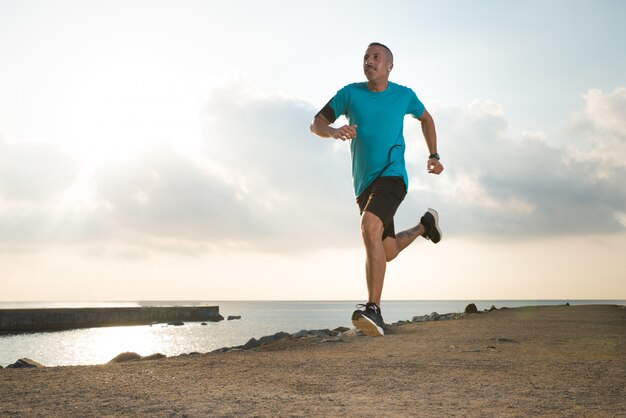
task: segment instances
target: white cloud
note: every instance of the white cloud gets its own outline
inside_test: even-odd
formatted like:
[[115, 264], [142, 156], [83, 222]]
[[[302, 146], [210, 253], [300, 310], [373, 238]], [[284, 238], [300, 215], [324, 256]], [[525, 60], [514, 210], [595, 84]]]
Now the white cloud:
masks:
[[310, 133], [308, 127], [317, 109], [307, 102], [282, 95], [265, 95], [255, 91], [248, 83], [230, 84], [213, 92], [206, 106], [206, 142], [209, 158], [228, 168], [231, 177], [245, 184], [250, 197], [246, 202], [254, 210], [263, 212], [264, 222], [274, 228], [277, 239], [287, 239], [286, 245], [309, 248], [341, 246], [354, 243], [353, 235], [358, 233], [358, 210], [352, 192], [348, 144], [315, 137]]
[[626, 121], [625, 117], [626, 111], [626, 87], [618, 87], [612, 93], [604, 94], [600, 89], [591, 89], [582, 97], [586, 100], [585, 115], [592, 126], [600, 133], [609, 135], [613, 138], [626, 138]]
[[71, 157], [63, 153], [56, 145], [40, 142], [30, 142], [8, 143], [0, 135], [0, 195], [8, 199], [25, 202], [41, 202], [53, 199], [71, 185], [77, 173], [77, 164]]
[[[77, 162], [58, 149], [45, 144], [18, 145], [1, 142], [0, 243], [5, 250], [33, 249], [49, 245], [79, 245], [88, 253], [131, 254], [144, 257], [146, 249], [193, 254], [223, 247], [272, 252], [301, 251], [360, 246], [358, 210], [352, 193], [349, 150], [346, 143], [314, 137], [307, 128], [317, 109], [308, 102], [283, 95], [260, 93], [241, 80], [212, 91], [204, 109], [205, 153], [188, 157], [169, 148], [147, 149], [125, 160], [104, 166], [91, 181], [96, 188], [91, 205], [71, 205], [61, 199], [75, 184]], [[610, 134], [610, 140], [620, 144], [625, 142], [623, 110], [623, 88], [611, 93], [589, 92], [584, 112], [577, 117], [577, 125], [586, 127], [578, 147], [551, 147], [544, 132], [526, 132], [519, 138], [508, 138], [506, 130], [508, 123], [503, 106], [479, 99], [466, 106], [429, 105], [438, 127], [439, 150], [447, 170], [439, 177], [426, 174], [424, 168], [426, 153], [418, 123], [407, 118], [408, 165], [411, 182], [410, 192], [397, 214], [397, 230], [414, 225], [428, 205], [439, 209], [445, 234], [514, 237], [623, 232], [626, 175], [623, 169], [626, 151], [616, 146], [610, 159], [602, 158], [603, 137]]]
[[236, 188], [194, 164], [191, 160], [167, 149], [145, 150], [142, 155], [109, 166], [97, 173], [98, 197], [116, 228], [149, 237], [175, 238], [181, 240], [205, 240], [209, 242], [232, 241], [241, 240], [249, 229], [252, 236], [260, 233], [259, 228], [252, 229], [254, 213], [246, 207], [238, 196]]
[[56, 240], [65, 239], [76, 231], [75, 222], [80, 221], [81, 216], [69, 220], [57, 210], [67, 193], [75, 182], [78, 172], [78, 164], [73, 158], [54, 145], [42, 142], [7, 142], [0, 136], [0, 252], [16, 252], [29, 251]]
[[626, 228], [626, 212], [624, 212], [618, 211], [614, 214], [616, 218], [623, 227]]
[[590, 89], [583, 97], [586, 101], [584, 110], [576, 115], [571, 130], [574, 140], [569, 150], [571, 158], [580, 161], [586, 161], [595, 163], [595, 175], [605, 176], [607, 170], [618, 168], [622, 171], [626, 165], [626, 88], [620, 87], [611, 92], [606, 94], [597, 89]]
[[[622, 231], [624, 226], [615, 219], [613, 212], [626, 206], [625, 175], [623, 165], [626, 160], [626, 148], [617, 146], [612, 149], [610, 159], [601, 157], [607, 142], [626, 143], [626, 136], [621, 124], [626, 123], [626, 113], [621, 97], [625, 89], [618, 89], [613, 93], [605, 96], [597, 92], [586, 95], [588, 102], [583, 115], [586, 125], [583, 144], [589, 151], [581, 158], [573, 158], [571, 148], [550, 147], [543, 132], [525, 132], [520, 139], [509, 138], [506, 133], [507, 120], [501, 107], [489, 102], [475, 101], [464, 107], [435, 105], [431, 109], [438, 127], [439, 147], [446, 170], [439, 180], [428, 180], [421, 174], [417, 178], [418, 192], [408, 198], [411, 216], [401, 215], [404, 222], [411, 223], [419, 210], [417, 204], [425, 205], [427, 201], [441, 209], [443, 226], [452, 234], [477, 234], [512, 237], [555, 235], [582, 233], [606, 233]], [[422, 173], [423, 162], [412, 159], [411, 173]], [[612, 137], [604, 142], [608, 131]], [[602, 119], [605, 113], [609, 120]]]

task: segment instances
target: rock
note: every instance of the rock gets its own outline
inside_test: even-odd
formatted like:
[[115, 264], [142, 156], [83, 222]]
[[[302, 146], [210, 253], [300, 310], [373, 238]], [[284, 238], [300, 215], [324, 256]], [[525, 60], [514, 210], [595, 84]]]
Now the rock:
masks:
[[125, 352], [120, 354], [119, 354], [108, 362], [111, 363], [118, 363], [123, 362], [140, 360], [142, 357], [138, 354], [134, 352]]
[[19, 359], [14, 363], [6, 366], [7, 369], [12, 368], [41, 368], [45, 367], [45, 366], [31, 359], [27, 358], [22, 358], [20, 359]]
[[478, 313], [478, 310], [475, 304], [473, 303], [471, 303], [467, 305], [464, 312], [467, 314]]
[[435, 321], [439, 320], [442, 317], [436, 312], [434, 312], [430, 314], [429, 319]]
[[289, 333], [283, 332], [282, 331], [275, 334], [274, 335], [275, 339], [278, 340], [291, 337]]
[[397, 332], [397, 328], [394, 326], [388, 324], [384, 324], [383, 327], [383, 328], [385, 335], [389, 335], [394, 334]]
[[207, 323], [206, 322], [202, 322], [201, 325], [202, 326], [207, 326]]
[[430, 320], [429, 316], [427, 315], [424, 315], [420, 316], [414, 316], [412, 319], [413, 322], [425, 322]]
[[170, 321], [172, 322], [168, 322], [167, 325], [174, 326], [181, 326], [185, 325], [183, 321]]
[[219, 313], [215, 322], [223, 321], [224, 319], [224, 317], [220, 314]]
[[234, 320], [238, 320], [242, 318], [241, 317], [240, 315], [229, 315], [227, 318], [228, 321]]
[[350, 330], [350, 328], [345, 327], [341, 326], [334, 329], [332, 330], [339, 333], [342, 333]]
[[565, 306], [570, 306], [570, 303], [568, 302], [566, 302]]
[[308, 330], [302, 330], [298, 332], [293, 334], [292, 335], [293, 338], [300, 338], [305, 337], [311, 334], [310, 333]]
[[242, 348], [246, 350], [255, 348], [260, 346], [261, 344], [259, 341], [254, 338], [252, 338], [245, 344], [244, 344]]
[[210, 352], [211, 354], [214, 353], [222, 353], [230, 350], [230, 347], [223, 347], [216, 349]]
[[492, 312], [498, 309], [496, 308], [493, 304], [489, 310], [487, 311]]
[[517, 341], [507, 338], [499, 337], [495, 339], [496, 341], [501, 342], [513, 343], [517, 343]]
[[331, 330], [325, 329], [323, 330], [311, 330], [309, 334], [314, 335], [318, 337], [327, 337], [331, 336], [330, 331]]
[[265, 336], [261, 337], [258, 341], [260, 346], [262, 344], [267, 344], [276, 341], [276, 339], [273, 335], [269, 336]]
[[350, 330], [343, 333], [344, 336], [349, 337], [358, 337], [366, 335], [360, 330], [356, 328], [354, 328]]
[[261, 337], [258, 341], [261, 344], [265, 344], [277, 341], [282, 339], [291, 337], [291, 335], [285, 332], [279, 332], [275, 334], [274, 335]]
[[156, 353], [148, 356], [141, 357], [141, 360], [155, 360], [163, 358], [166, 358], [166, 355], [160, 353]]
[[346, 341], [344, 341], [340, 338], [336, 338], [336, 337], [334, 338], [328, 338], [321, 341], [324, 343], [343, 343]]

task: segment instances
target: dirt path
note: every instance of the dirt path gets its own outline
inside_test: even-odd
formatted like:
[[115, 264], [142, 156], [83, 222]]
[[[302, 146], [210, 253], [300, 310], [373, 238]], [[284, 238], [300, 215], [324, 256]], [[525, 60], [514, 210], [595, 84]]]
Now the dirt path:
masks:
[[373, 416], [575, 416], [626, 416], [626, 308], [605, 305], [520, 308], [472, 315], [456, 320], [410, 324], [398, 327], [394, 333], [382, 338], [352, 337], [333, 343], [310, 339], [286, 340], [248, 351], [190, 356], [109, 365], [0, 370], [0, 415], [101, 416]]

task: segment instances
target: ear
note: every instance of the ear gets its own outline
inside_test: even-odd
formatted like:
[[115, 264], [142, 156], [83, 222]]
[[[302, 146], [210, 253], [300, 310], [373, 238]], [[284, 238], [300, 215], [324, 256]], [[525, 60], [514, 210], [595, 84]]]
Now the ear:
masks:
[[393, 67], [393, 64], [390, 64], [387, 69], [389, 73], [392, 69]]

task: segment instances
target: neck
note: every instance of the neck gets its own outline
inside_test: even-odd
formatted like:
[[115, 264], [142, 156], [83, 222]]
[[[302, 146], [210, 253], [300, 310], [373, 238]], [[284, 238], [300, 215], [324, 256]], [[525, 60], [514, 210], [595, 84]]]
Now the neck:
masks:
[[370, 91], [377, 92], [381, 92], [385, 90], [387, 88], [388, 84], [388, 79], [384, 79], [382, 80], [369, 80], [368, 83], [368, 88]]

